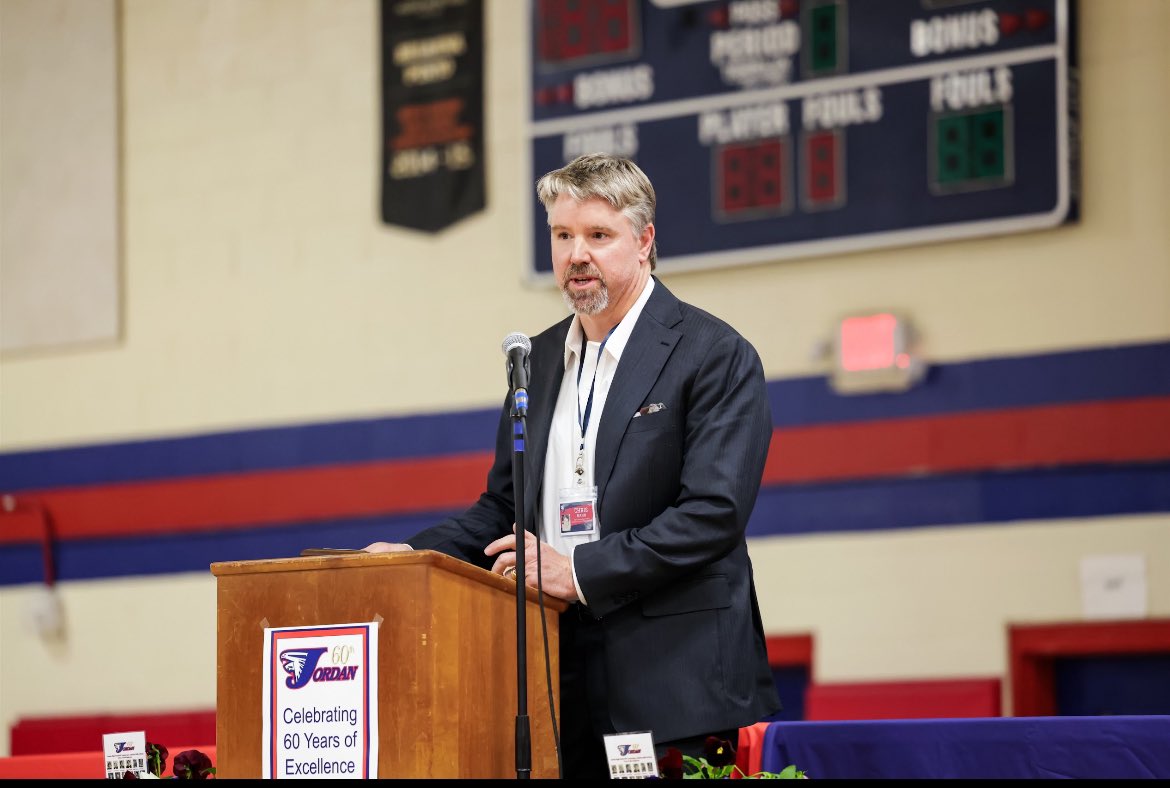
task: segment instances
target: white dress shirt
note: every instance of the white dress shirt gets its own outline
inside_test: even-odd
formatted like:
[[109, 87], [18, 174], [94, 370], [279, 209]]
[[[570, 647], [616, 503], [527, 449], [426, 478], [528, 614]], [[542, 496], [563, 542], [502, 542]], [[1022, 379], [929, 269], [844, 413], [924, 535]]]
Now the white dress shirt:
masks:
[[[578, 369], [581, 364], [581, 344], [584, 337], [579, 316], [575, 317], [566, 336], [564, 352], [565, 369], [550, 427], [550, 435], [546, 454], [538, 525], [541, 539], [571, 559], [576, 545], [599, 539], [600, 520], [594, 532], [587, 534], [562, 534], [560, 530], [559, 491], [565, 488], [583, 487], [587, 495], [596, 483], [594, 476], [594, 457], [598, 429], [612, 380], [632, 331], [654, 287], [654, 279], [650, 277], [638, 299], [604, 342], [587, 342], [578, 386]], [[584, 476], [580, 486], [575, 469], [581, 443], [579, 415], [583, 418], [589, 397], [591, 380], [593, 383], [593, 402], [584, 440]], [[573, 568], [573, 581], [579, 598], [585, 602]]]

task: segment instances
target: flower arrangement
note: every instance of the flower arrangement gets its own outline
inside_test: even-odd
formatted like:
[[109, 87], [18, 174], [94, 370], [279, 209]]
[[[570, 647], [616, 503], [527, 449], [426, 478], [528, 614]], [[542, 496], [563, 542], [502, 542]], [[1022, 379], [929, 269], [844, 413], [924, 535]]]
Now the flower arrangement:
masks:
[[[172, 767], [173, 775], [172, 779], [213, 779], [216, 770], [208, 756], [201, 751], [192, 749], [183, 751], [176, 756]], [[162, 779], [169, 753], [165, 746], [147, 741], [145, 749], [147, 754], [147, 777]], [[125, 778], [138, 778], [136, 772], [126, 772]]]
[[703, 756], [697, 758], [683, 754], [676, 748], [671, 747], [658, 761], [659, 773], [666, 779], [807, 779], [805, 772], [798, 770], [794, 765], [790, 765], [778, 773], [762, 771], [748, 775], [736, 765], [736, 754], [734, 746], [728, 741], [711, 735], [706, 739]]

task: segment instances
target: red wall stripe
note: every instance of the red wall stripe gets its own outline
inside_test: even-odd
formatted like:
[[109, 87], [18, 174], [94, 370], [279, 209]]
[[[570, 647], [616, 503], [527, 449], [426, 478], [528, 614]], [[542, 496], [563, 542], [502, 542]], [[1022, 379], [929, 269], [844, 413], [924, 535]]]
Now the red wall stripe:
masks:
[[[37, 501], [52, 515], [54, 536], [60, 540], [250, 527], [259, 525], [383, 514], [392, 515], [461, 508], [479, 496], [492, 458], [488, 451], [435, 458], [387, 461], [41, 491], [33, 497], [17, 496], [17, 510], [3, 516], [0, 544], [38, 541], [44, 528], [33, 507]], [[1147, 398], [775, 430], [763, 483], [770, 485], [1106, 462], [1136, 462], [1170, 459], [1170, 398]]]
[[[387, 513], [402, 514], [467, 506], [482, 492], [492, 455], [485, 452], [434, 459], [375, 463], [204, 477], [162, 482], [136, 483], [40, 492], [35, 496], [52, 514], [56, 538], [85, 538], [250, 527], [260, 524], [293, 522]], [[25, 506], [19, 508], [0, 531], [0, 544], [38, 540], [42, 525]]]
[[802, 483], [916, 474], [931, 474], [992, 469], [1014, 469], [1049, 465], [1160, 460], [1170, 457], [1170, 398], [1146, 398], [883, 421], [775, 430], [763, 479], [765, 484]]

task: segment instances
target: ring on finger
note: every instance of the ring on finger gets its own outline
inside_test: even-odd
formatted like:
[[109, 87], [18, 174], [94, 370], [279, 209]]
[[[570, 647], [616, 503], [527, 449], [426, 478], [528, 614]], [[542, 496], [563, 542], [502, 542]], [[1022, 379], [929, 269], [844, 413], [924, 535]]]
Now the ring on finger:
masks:
[[503, 576], [514, 579], [517, 573], [515, 566], [509, 566], [503, 571]]

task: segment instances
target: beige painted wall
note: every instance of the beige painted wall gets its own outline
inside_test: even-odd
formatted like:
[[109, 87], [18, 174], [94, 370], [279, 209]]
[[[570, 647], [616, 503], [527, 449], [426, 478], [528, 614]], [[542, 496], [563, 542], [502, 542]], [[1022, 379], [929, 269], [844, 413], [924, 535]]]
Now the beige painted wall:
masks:
[[[564, 313], [556, 293], [521, 285], [518, 247], [526, 199], [522, 47], [512, 39], [523, 4], [506, 0], [488, 2], [488, 210], [435, 237], [380, 226], [376, 217], [378, 133], [376, 3], [371, 0], [124, 0], [122, 7], [125, 255], [125, 332], [118, 346], [0, 359], [0, 451], [269, 425], [496, 405], [500, 395], [499, 339], [511, 330], [538, 331]], [[840, 314], [855, 308], [902, 307], [917, 320], [932, 359], [955, 360], [1170, 338], [1169, 110], [1163, 99], [1170, 58], [1162, 39], [1170, 24], [1170, 4], [1157, 0], [1082, 1], [1084, 219], [1076, 226], [1030, 234], [663, 277], [680, 296], [728, 318], [757, 345], [770, 379], [811, 374], [821, 369], [809, 354]], [[1167, 517], [1138, 517], [756, 540], [752, 543], [766, 627], [773, 632], [814, 631], [818, 680], [1004, 674], [1007, 622], [1079, 615], [1076, 563], [1082, 555], [1139, 551], [1149, 559], [1151, 615], [1169, 615]], [[61, 590], [69, 626], [64, 644], [41, 643], [23, 620], [32, 589], [0, 587], [0, 725], [40, 713], [214, 706], [214, 585], [209, 575], [66, 583]], [[94, 624], [104, 611], [148, 605], [162, 609], [166, 624], [134, 634], [130, 650]], [[205, 635], [181, 641], [168, 635], [180, 619]], [[406, 361], [431, 384], [425, 394], [402, 375]]]
[[1170, 515], [1139, 516], [1046, 521], [824, 536], [775, 537], [753, 540], [750, 548], [768, 632], [815, 634], [814, 674], [820, 682], [1008, 675], [1007, 624], [1077, 620], [1082, 617], [1080, 559], [1100, 555], [1145, 555], [1150, 617], [1170, 617]]
[[[378, 130], [376, 5], [372, 0], [127, 0], [123, 7], [124, 180], [126, 301], [125, 342], [107, 349], [57, 352], [0, 361], [0, 450], [260, 425], [494, 405], [499, 396], [498, 340], [512, 330], [536, 332], [563, 314], [561, 300], [548, 289], [521, 286], [518, 244], [531, 183], [522, 182], [525, 116], [522, 47], [510, 44], [522, 10], [520, 2], [488, 3], [487, 103], [488, 209], [436, 237], [387, 227], [376, 221]], [[681, 296], [730, 319], [758, 346], [770, 378], [809, 374], [821, 369], [809, 356], [843, 311], [899, 306], [916, 318], [932, 359], [951, 360], [1147, 340], [1170, 336], [1170, 227], [1167, 223], [1170, 111], [1162, 100], [1170, 59], [1161, 37], [1170, 24], [1170, 7], [1158, 0], [1083, 3], [1084, 221], [1046, 232], [663, 277]], [[401, 373], [407, 361], [429, 387], [408, 386]]]

